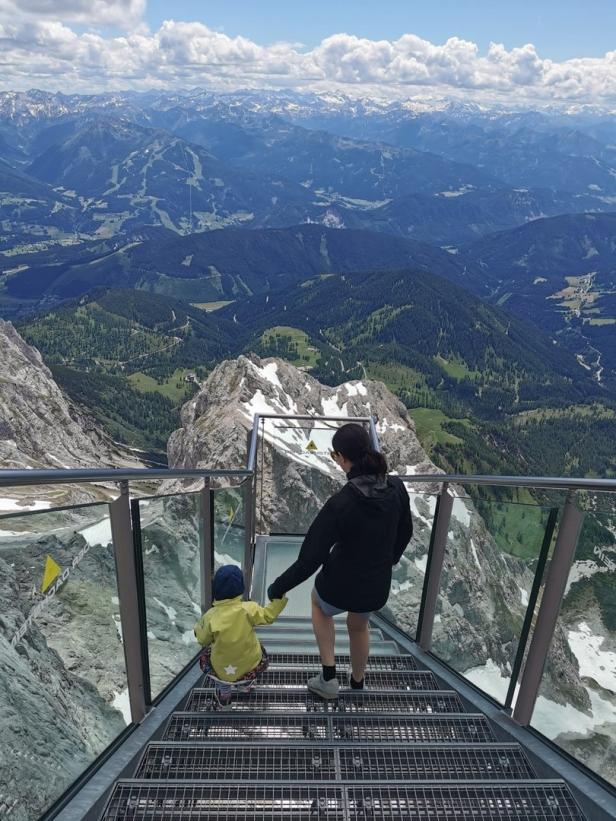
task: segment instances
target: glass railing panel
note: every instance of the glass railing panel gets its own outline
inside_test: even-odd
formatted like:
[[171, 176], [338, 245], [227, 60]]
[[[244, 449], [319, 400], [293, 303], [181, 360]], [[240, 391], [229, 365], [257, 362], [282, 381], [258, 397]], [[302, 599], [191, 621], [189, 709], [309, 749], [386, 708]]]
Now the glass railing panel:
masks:
[[2, 719], [0, 758], [1, 805], [11, 818], [38, 818], [123, 731], [130, 720], [124, 654], [122, 646], [117, 583], [108, 504], [93, 505], [0, 517], [0, 715]]
[[337, 430], [345, 422], [333, 422], [320, 419], [308, 420], [287, 418], [283, 419], [262, 419], [257, 460], [257, 468], [260, 474], [257, 484], [257, 529], [259, 533], [304, 534], [326, 500], [345, 483], [345, 475], [331, 457], [332, 439]]
[[[417, 492], [411, 485], [407, 484], [413, 523], [413, 536], [400, 561], [393, 569], [391, 593], [386, 607], [381, 611], [383, 615], [412, 638], [416, 636], [417, 626], [428, 556], [429, 546], [437, 498], [434, 493]], [[437, 615], [437, 622], [441, 619]]]
[[193, 628], [201, 613], [199, 529], [199, 493], [185, 493], [138, 501], [140, 521], [142, 558], [143, 563], [147, 637], [151, 695], [154, 699], [195, 656], [199, 649], [194, 636]]
[[[434, 627], [432, 649], [436, 655], [500, 703], [505, 703], [528, 607], [538, 560], [542, 550], [550, 517], [550, 509], [535, 505], [496, 501], [481, 503], [482, 516], [471, 499], [459, 496], [454, 498]], [[486, 505], [495, 505], [495, 510], [487, 510]]]
[[222, 564], [235, 564], [241, 567], [243, 562], [245, 546], [244, 505], [243, 486], [219, 488], [213, 491], [214, 548], [216, 569]]
[[546, 662], [544, 674], [532, 719], [532, 726], [612, 784], [616, 784], [616, 496], [610, 494], [589, 500], [590, 509], [586, 514], [568, 581], [554, 637]]

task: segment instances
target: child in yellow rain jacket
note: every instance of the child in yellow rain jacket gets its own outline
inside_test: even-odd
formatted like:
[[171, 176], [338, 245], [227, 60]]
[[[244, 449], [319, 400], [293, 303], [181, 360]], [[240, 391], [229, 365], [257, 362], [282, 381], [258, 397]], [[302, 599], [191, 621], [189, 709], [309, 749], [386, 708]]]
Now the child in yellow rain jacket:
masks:
[[194, 630], [197, 641], [205, 647], [200, 660], [202, 670], [216, 678], [216, 693], [219, 704], [224, 707], [230, 705], [234, 683], [240, 683], [243, 689], [250, 688], [260, 673], [267, 669], [269, 661], [265, 649], [261, 644], [253, 628], [258, 625], [272, 624], [281, 613], [288, 601], [286, 597], [274, 600], [265, 608], [252, 601], [243, 601], [244, 583], [241, 569], [233, 565], [224, 565], [216, 572], [213, 583], [214, 604], [196, 624]]

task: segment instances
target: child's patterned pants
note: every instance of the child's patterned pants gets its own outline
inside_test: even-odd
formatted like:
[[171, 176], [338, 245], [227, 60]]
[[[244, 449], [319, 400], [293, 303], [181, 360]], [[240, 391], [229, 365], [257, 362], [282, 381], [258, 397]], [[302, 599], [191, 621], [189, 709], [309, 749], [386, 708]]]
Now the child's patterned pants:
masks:
[[261, 660], [257, 666], [243, 675], [241, 679], [235, 682], [230, 682], [222, 681], [217, 677], [216, 673], [211, 664], [211, 646], [204, 648], [199, 658], [200, 667], [206, 676], [211, 675], [215, 680], [217, 695], [223, 699], [228, 699], [235, 688], [241, 689], [255, 681], [259, 674], [267, 670], [269, 666], [269, 658], [265, 647], [261, 644], [262, 656]]

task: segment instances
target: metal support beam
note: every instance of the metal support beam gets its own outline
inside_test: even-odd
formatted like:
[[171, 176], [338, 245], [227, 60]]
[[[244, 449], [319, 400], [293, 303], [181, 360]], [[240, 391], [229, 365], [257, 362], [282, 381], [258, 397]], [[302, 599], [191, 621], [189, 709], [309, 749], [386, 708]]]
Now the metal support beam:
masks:
[[146, 715], [143, 663], [142, 658], [139, 599], [132, 537], [128, 482], [122, 481], [120, 485], [120, 496], [109, 505], [111, 529], [115, 558], [120, 615], [131, 716], [134, 723], [140, 723]]
[[149, 640], [147, 634], [147, 615], [145, 590], [144, 557], [141, 524], [141, 511], [139, 499], [130, 499], [134, 559], [140, 620], [140, 641], [142, 653], [142, 664], [146, 710], [149, 710], [152, 703], [150, 675], [149, 650]]
[[454, 498], [448, 490], [448, 486], [445, 482], [438, 497], [433, 524], [421, 602], [417, 633], [417, 640], [421, 648], [425, 651], [431, 650], [433, 627], [437, 601], [440, 588], [440, 583]]
[[199, 540], [201, 609], [204, 614], [212, 605], [212, 585], [214, 562], [214, 551], [212, 527], [213, 523], [212, 514], [212, 494], [210, 480], [206, 479], [198, 498], [198, 526]]
[[373, 449], [380, 453], [381, 448], [377, 430], [375, 417], [371, 415], [369, 423], [369, 433]]
[[243, 500], [244, 508], [244, 521], [245, 539], [244, 554], [242, 568], [244, 576], [246, 598], [250, 598], [252, 580], [254, 545], [254, 534], [256, 513], [255, 506], [256, 495], [252, 477], [243, 484], [244, 496]]
[[577, 506], [574, 491], [568, 492], [553, 555], [550, 563], [545, 586], [529, 650], [520, 684], [520, 688], [512, 717], [519, 725], [530, 725], [547, 657], [553, 637], [569, 574], [579, 537], [584, 515]]
[[559, 508], [554, 508], [550, 510], [542, 544], [539, 554], [526, 612], [513, 666], [508, 690], [504, 705], [505, 709], [511, 713], [511, 707], [515, 694], [518, 680], [523, 663], [538, 599], [543, 579], [544, 573], [558, 518]]

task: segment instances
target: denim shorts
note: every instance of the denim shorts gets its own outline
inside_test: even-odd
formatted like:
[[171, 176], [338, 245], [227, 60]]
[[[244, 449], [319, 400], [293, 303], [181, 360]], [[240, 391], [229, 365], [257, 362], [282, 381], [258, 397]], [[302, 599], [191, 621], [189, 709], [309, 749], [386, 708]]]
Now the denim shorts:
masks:
[[[344, 613], [349, 611], [333, 606], [324, 601], [316, 590], [316, 587], [313, 587], [312, 594], [313, 599], [324, 615], [329, 617]], [[367, 620], [371, 617], [371, 612], [356, 613], [355, 614]]]

